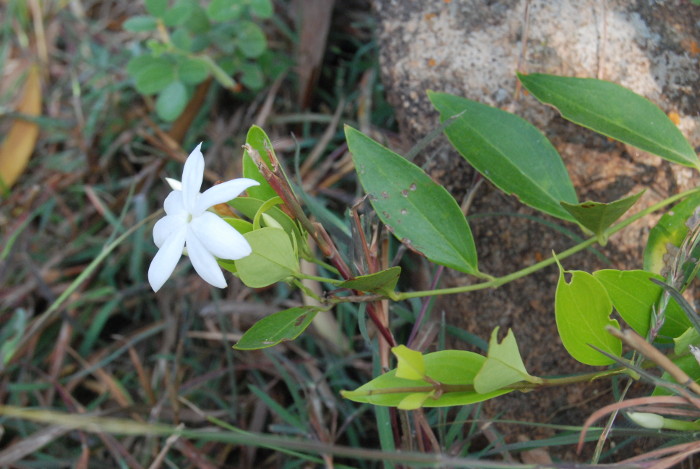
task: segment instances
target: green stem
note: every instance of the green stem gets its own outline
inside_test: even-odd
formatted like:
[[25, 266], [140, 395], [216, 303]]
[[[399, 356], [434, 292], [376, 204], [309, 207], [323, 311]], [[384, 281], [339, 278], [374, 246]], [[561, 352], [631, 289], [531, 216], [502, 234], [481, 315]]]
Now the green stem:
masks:
[[[395, 294], [395, 302], [412, 298], [461, 293], [498, 287], [502, 285], [526, 276], [543, 268], [555, 263], [557, 258], [561, 260], [581, 251], [596, 243], [598, 239], [595, 235], [586, 240], [556, 255], [525, 268], [502, 277], [499, 277], [489, 281], [480, 283], [448, 288], [408, 292], [399, 292]], [[680, 199], [695, 193], [700, 192], [700, 188], [695, 188], [670, 197], [635, 214], [606, 230], [605, 235], [607, 237], [623, 229], [641, 218], [662, 208]]]
[[312, 275], [306, 274], [299, 272], [297, 272], [293, 275], [297, 278], [302, 279], [312, 280], [320, 282], [327, 283], [334, 285], [339, 285], [346, 280], [335, 279]]

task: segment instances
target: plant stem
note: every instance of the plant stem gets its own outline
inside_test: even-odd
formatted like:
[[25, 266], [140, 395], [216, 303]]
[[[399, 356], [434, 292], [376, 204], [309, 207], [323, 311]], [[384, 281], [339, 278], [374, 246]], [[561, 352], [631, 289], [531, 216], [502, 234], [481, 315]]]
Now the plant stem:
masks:
[[[557, 259], [563, 259], [581, 251], [596, 243], [598, 239], [595, 235], [586, 240], [556, 255], [525, 268], [507, 275], [485, 282], [474, 284], [448, 288], [430, 290], [407, 292], [400, 292], [396, 293], [393, 299], [397, 301], [420, 297], [441, 295], [461, 293], [499, 287], [502, 285], [526, 276], [543, 268], [555, 263]], [[658, 210], [680, 199], [695, 193], [700, 192], [700, 188], [695, 188], [670, 197], [639, 212], [622, 221], [606, 230], [605, 235], [607, 237], [619, 231], [645, 216]]]

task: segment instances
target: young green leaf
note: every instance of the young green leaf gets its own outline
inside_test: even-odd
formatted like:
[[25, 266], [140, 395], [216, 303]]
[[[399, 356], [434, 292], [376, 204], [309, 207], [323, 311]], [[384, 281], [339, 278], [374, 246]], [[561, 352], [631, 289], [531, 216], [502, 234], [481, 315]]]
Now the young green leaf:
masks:
[[567, 271], [571, 276], [571, 282], [567, 282], [565, 278], [565, 272], [560, 265], [560, 274], [555, 296], [555, 315], [558, 331], [563, 344], [571, 356], [582, 363], [595, 366], [616, 363], [612, 359], [602, 354], [590, 347], [592, 345], [615, 356], [621, 356], [622, 346], [621, 340], [606, 332], [605, 326], [619, 327], [618, 321], [609, 318], [612, 311], [612, 303], [604, 286], [591, 274], [581, 271]]
[[196, 6], [195, 2], [191, 0], [177, 0], [172, 7], [167, 10], [163, 15], [163, 20], [166, 26], [172, 27], [182, 25], [188, 20]]
[[251, 246], [253, 252], [247, 257], [234, 261], [238, 275], [244, 284], [253, 288], [261, 288], [286, 279], [296, 274], [299, 270], [298, 260], [289, 237], [286, 232], [280, 229], [266, 227], [243, 234]]
[[659, 274], [667, 267], [666, 263], [675, 253], [668, 250], [680, 247], [688, 232], [688, 224], [700, 214], [700, 193], [696, 193], [689, 196], [675, 206], [661, 217], [655, 226], [651, 229], [644, 252], [644, 269]]
[[346, 288], [365, 292], [369, 292], [387, 295], [392, 293], [398, 281], [401, 271], [399, 265], [385, 270], [371, 274], [356, 277], [352, 279], [345, 281], [338, 285], [339, 288]]
[[506, 194], [514, 194], [525, 204], [561, 219], [574, 221], [573, 217], [559, 205], [561, 201], [573, 204], [578, 202], [574, 188], [561, 158], [552, 145], [538, 129], [518, 116], [480, 103], [446, 93], [428, 92], [428, 96], [443, 120], [459, 115], [445, 131], [451, 143], [472, 166]]
[[360, 181], [377, 215], [396, 237], [413, 250], [420, 252], [433, 262], [467, 273], [477, 273], [477, 256], [472, 234], [465, 218], [453, 197], [441, 186], [437, 184], [418, 167], [353, 128], [345, 126], [346, 137]]
[[[248, 189], [247, 192], [251, 197], [265, 201], [278, 196], [276, 192], [271, 187], [263, 177], [250, 155], [245, 151], [243, 157], [243, 176], [258, 181], [260, 185]], [[264, 131], [259, 126], [252, 126], [249, 130], [246, 139], [246, 143], [259, 153], [261, 160], [270, 167], [271, 163], [267, 152], [274, 154], [274, 150], [271, 141]]]
[[540, 378], [534, 377], [528, 374], [519, 351], [515, 337], [511, 329], [501, 343], [498, 342], [498, 333], [499, 327], [496, 327], [492, 333], [489, 345], [488, 355], [484, 364], [474, 379], [474, 387], [476, 391], [482, 394], [491, 392], [513, 384], [520, 381], [526, 381], [534, 383], [543, 382]]
[[225, 22], [236, 20], [241, 17], [244, 7], [243, 2], [239, 2], [228, 0], [212, 0], [207, 7], [207, 14], [212, 21]]
[[[421, 407], [440, 407], [466, 405], [487, 400], [510, 392], [510, 390], [499, 390], [484, 394], [477, 393], [473, 388], [473, 380], [485, 361], [485, 357], [472, 352], [455, 350], [446, 350], [423, 355], [425, 367], [425, 374], [437, 382], [448, 385], [446, 391], [437, 397], [437, 393], [427, 397]], [[406, 406], [419, 400], [426, 394], [431, 394], [434, 389], [433, 385], [422, 380], [410, 380], [397, 377], [395, 368], [352, 391], [341, 391], [343, 397], [358, 402], [382, 406], [389, 406], [396, 407], [400, 405]]]
[[301, 306], [292, 308], [275, 313], [264, 318], [254, 324], [251, 328], [246, 331], [238, 342], [232, 347], [239, 350], [255, 350], [274, 346], [283, 341], [289, 341], [294, 340], [309, 326], [316, 315], [322, 308], [311, 306]]
[[426, 375], [423, 354], [418, 351], [413, 350], [403, 345], [391, 348], [392, 353], [396, 356], [397, 360], [396, 377], [399, 378], [411, 380], [424, 380]]
[[208, 77], [210, 72], [206, 60], [194, 57], [192, 58], [184, 57], [179, 61], [178, 76], [186, 84], [194, 85], [203, 81]]
[[167, 86], [164, 90], [160, 92], [156, 101], [156, 112], [160, 118], [168, 122], [175, 120], [182, 112], [187, 105], [188, 95], [186, 86], [181, 81], [174, 81]]
[[271, 0], [251, 0], [250, 5], [251, 13], [255, 16], [261, 18], [269, 18], [274, 14], [274, 9]]
[[554, 106], [563, 117], [575, 123], [612, 138], [657, 155], [670, 161], [694, 168], [700, 168], [700, 162], [693, 148], [673, 122], [654, 104], [645, 98], [617, 84], [597, 79], [565, 77], [541, 74], [517, 75], [526, 89], [542, 102]]
[[598, 238], [601, 245], [605, 245], [607, 241], [607, 236], [605, 232], [610, 226], [634, 205], [644, 192], [644, 190], [634, 195], [630, 196], [608, 203], [604, 203], [589, 201], [577, 204], [571, 204], [561, 201], [561, 206], [575, 218], [581, 225], [595, 234]]
[[[659, 275], [642, 270], [623, 271], [612, 269], [605, 269], [594, 272], [593, 276], [604, 286], [615, 308], [628, 325], [641, 336], [646, 336], [650, 326], [652, 309], [661, 297], [662, 288], [650, 281], [651, 278], [664, 279]], [[676, 337], [684, 332], [689, 327], [690, 323], [683, 312], [674, 300], [668, 303], [664, 324], [660, 331], [661, 336]]]

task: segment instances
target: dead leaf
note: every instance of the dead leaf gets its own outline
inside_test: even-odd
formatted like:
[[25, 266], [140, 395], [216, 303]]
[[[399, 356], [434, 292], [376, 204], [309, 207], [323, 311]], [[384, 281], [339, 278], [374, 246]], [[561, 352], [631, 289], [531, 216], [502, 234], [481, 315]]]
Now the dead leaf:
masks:
[[[0, 147], [0, 189], [6, 191], [13, 185], [26, 168], [29, 159], [34, 150], [39, 132], [38, 124], [20, 118], [16, 118]], [[38, 67], [34, 66], [28, 70], [21, 99], [17, 105], [16, 112], [29, 116], [38, 116], [41, 111], [41, 90], [40, 75]]]

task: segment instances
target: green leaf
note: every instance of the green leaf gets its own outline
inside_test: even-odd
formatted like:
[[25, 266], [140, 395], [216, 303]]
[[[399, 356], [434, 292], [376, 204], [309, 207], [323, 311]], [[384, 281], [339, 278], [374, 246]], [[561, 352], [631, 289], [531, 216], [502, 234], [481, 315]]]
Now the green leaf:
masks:
[[352, 155], [359, 179], [372, 205], [380, 219], [402, 243], [424, 255], [433, 262], [464, 272], [473, 274], [478, 273], [476, 249], [470, 228], [457, 203], [443, 187], [437, 184], [418, 167], [354, 129], [346, 125], [345, 130], [347, 142]]
[[166, 88], [176, 80], [175, 75], [175, 67], [173, 62], [163, 57], [158, 58], [150, 58], [150, 64], [144, 65], [141, 59], [131, 68], [136, 70], [135, 81], [135, 85], [137, 90], [144, 95], [148, 95], [160, 92]]
[[228, 22], [240, 18], [243, 12], [243, 3], [239, 1], [223, 0], [212, 0], [209, 4], [206, 10], [208, 16], [212, 21], [221, 22]]
[[[663, 289], [649, 280], [653, 278], [663, 280], [662, 276], [642, 270], [633, 270], [623, 271], [612, 269], [605, 269], [594, 272], [593, 276], [604, 286], [615, 308], [628, 325], [641, 336], [645, 337], [648, 333], [651, 321], [652, 308], [660, 299]], [[671, 299], [666, 311], [666, 320], [659, 333], [664, 336], [676, 337], [684, 332], [690, 324], [685, 315], [675, 301]]]
[[187, 22], [195, 8], [195, 4], [190, 0], [178, 0], [173, 6], [164, 13], [163, 17], [163, 21], [165, 25], [170, 27], [182, 25]]
[[11, 318], [5, 322], [0, 330], [0, 370], [3, 370], [16, 353], [26, 328], [28, 315], [26, 309], [17, 308]]
[[401, 271], [399, 265], [385, 270], [371, 274], [356, 277], [352, 279], [345, 281], [338, 285], [338, 288], [346, 288], [364, 292], [368, 292], [386, 295], [390, 295], [394, 290], [399, 278]]
[[136, 32], [146, 32], [155, 30], [157, 26], [157, 20], [152, 16], [147, 16], [135, 16], [130, 18], [123, 23], [123, 29], [127, 31]]
[[[170, 35], [171, 42], [174, 46], [179, 49], [183, 51], [190, 52], [193, 44], [193, 39], [185, 29], [179, 28]], [[186, 57], [182, 57], [182, 59], [186, 59]], [[181, 62], [181, 60], [178, 61]]]
[[131, 58], [127, 64], [126, 69], [128, 74], [133, 77], [136, 78], [142, 71], [153, 63], [154, 59], [150, 54], [143, 54]]
[[152, 15], [156, 17], [162, 17], [167, 9], [169, 0], [145, 0], [145, 7], [148, 12]]
[[561, 201], [573, 204], [578, 202], [575, 190], [560, 156], [543, 134], [531, 124], [516, 115], [467, 99], [444, 93], [428, 92], [430, 100], [439, 112], [442, 121], [459, 115], [445, 131], [451, 143], [474, 168], [506, 194], [514, 194], [525, 204], [561, 219], [574, 221], [573, 217], [559, 205]]
[[264, 83], [264, 76], [262, 71], [259, 65], [252, 63], [243, 63], [240, 67], [241, 77], [241, 81], [244, 85], [253, 90], [257, 90], [263, 87]]
[[239, 350], [253, 350], [266, 348], [274, 346], [283, 341], [289, 341], [294, 340], [309, 326], [316, 315], [322, 308], [311, 306], [302, 306], [280, 311], [268, 316], [255, 323], [251, 328], [246, 331], [238, 342], [232, 347]]
[[644, 252], [644, 269], [659, 274], [665, 269], [666, 263], [676, 253], [668, 251], [670, 246], [680, 247], [688, 232], [688, 224], [690, 219], [700, 214], [700, 193], [695, 193], [684, 199], [661, 217], [655, 226], [651, 229]]
[[[248, 189], [247, 191], [250, 197], [256, 198], [265, 201], [278, 196], [261, 174], [258, 168], [246, 150], [243, 156], [243, 176], [258, 181], [260, 185]], [[246, 143], [250, 145], [260, 156], [270, 169], [271, 163], [268, 155], [268, 151], [274, 155], [274, 150], [271, 141], [264, 131], [259, 126], [252, 126], [249, 130], [246, 139]]]
[[613, 360], [590, 347], [592, 345], [615, 356], [620, 356], [622, 352], [621, 340], [611, 335], [605, 329], [606, 325], [619, 328], [618, 321], [609, 318], [612, 311], [612, 303], [604, 286], [591, 274], [581, 271], [567, 271], [571, 276], [571, 282], [566, 282], [564, 269], [560, 266], [560, 274], [555, 296], [555, 314], [558, 331], [564, 346], [571, 356], [582, 363], [595, 366], [615, 363]]
[[564, 77], [541, 74], [522, 75], [518, 73], [518, 77], [527, 90], [542, 102], [553, 106], [568, 120], [612, 138], [660, 156], [670, 161], [694, 168], [700, 168], [700, 162], [692, 147], [674, 123], [654, 104], [645, 98], [617, 84], [597, 79]]
[[396, 356], [397, 360], [396, 377], [399, 378], [411, 380], [422, 380], [426, 377], [425, 365], [422, 353], [411, 349], [404, 345], [400, 345], [391, 349], [392, 353]]
[[254, 58], [260, 56], [267, 48], [267, 41], [264, 33], [261, 28], [254, 23], [247, 21], [240, 23], [237, 33], [237, 44], [243, 55], [249, 58]]
[[183, 58], [179, 63], [178, 74], [179, 78], [186, 84], [195, 85], [205, 80], [209, 75], [209, 69], [206, 60], [198, 58]]
[[591, 201], [587, 201], [579, 204], [570, 204], [566, 202], [560, 202], [561, 206], [575, 218], [581, 225], [595, 234], [598, 238], [601, 245], [605, 245], [607, 241], [607, 236], [604, 232], [617, 220], [634, 205], [639, 198], [643, 195], [644, 190], [634, 195], [620, 199], [610, 203], [603, 203]]
[[234, 261], [238, 275], [244, 284], [252, 288], [261, 288], [286, 279], [294, 275], [299, 271], [298, 261], [289, 237], [282, 229], [266, 227], [243, 234], [252, 247], [252, 254], [239, 260]]
[[[281, 227], [284, 231], [295, 236], [300, 243], [305, 240], [297, 224], [285, 213], [277, 207], [269, 207], [265, 213], [270, 215]], [[239, 197], [229, 202], [231, 206], [250, 219], [254, 219], [257, 213], [260, 209], [267, 201], [263, 201], [252, 197]]]
[[[510, 390], [500, 390], [485, 394], [479, 394], [473, 390], [473, 380], [487, 358], [472, 352], [455, 350], [445, 350], [424, 355], [425, 373], [432, 379], [443, 384], [463, 386], [464, 390], [445, 392], [436, 399], [428, 397], [422, 404], [423, 407], [440, 407], [462, 405], [466, 405], [487, 400], [510, 392]], [[356, 402], [368, 403], [373, 405], [397, 407], [408, 397], [415, 394], [420, 396], [410, 397], [409, 401], [419, 400], [425, 393], [430, 394], [433, 389], [430, 384], [422, 380], [410, 380], [397, 377], [395, 368], [352, 391], [341, 391], [342, 396]]]
[[204, 35], [210, 30], [211, 26], [209, 19], [204, 8], [195, 3], [188, 18], [184, 24], [188, 31], [194, 35], [192, 48], [190, 49], [194, 52], [203, 49], [208, 42]]
[[274, 11], [272, 3], [270, 0], [250, 0], [250, 7], [252, 15], [264, 19], [272, 17]]
[[689, 327], [688, 329], [677, 337], [673, 339], [674, 343], [674, 353], [677, 355], [682, 355], [688, 353], [689, 345], [700, 346], [700, 332], [693, 327]]
[[188, 95], [186, 86], [181, 81], [174, 81], [163, 90], [160, 93], [156, 101], [156, 111], [159, 117], [165, 121], [170, 122], [176, 119], [182, 112], [187, 105]]
[[509, 330], [506, 336], [500, 344], [498, 341], [498, 333], [499, 327], [496, 327], [492, 333], [490, 341], [487, 359], [482, 367], [477, 374], [474, 380], [474, 386], [476, 391], [482, 394], [488, 393], [505, 387], [521, 381], [526, 381], [536, 383], [543, 381], [539, 378], [533, 377], [527, 372], [518, 348], [516, 340], [512, 330]]

